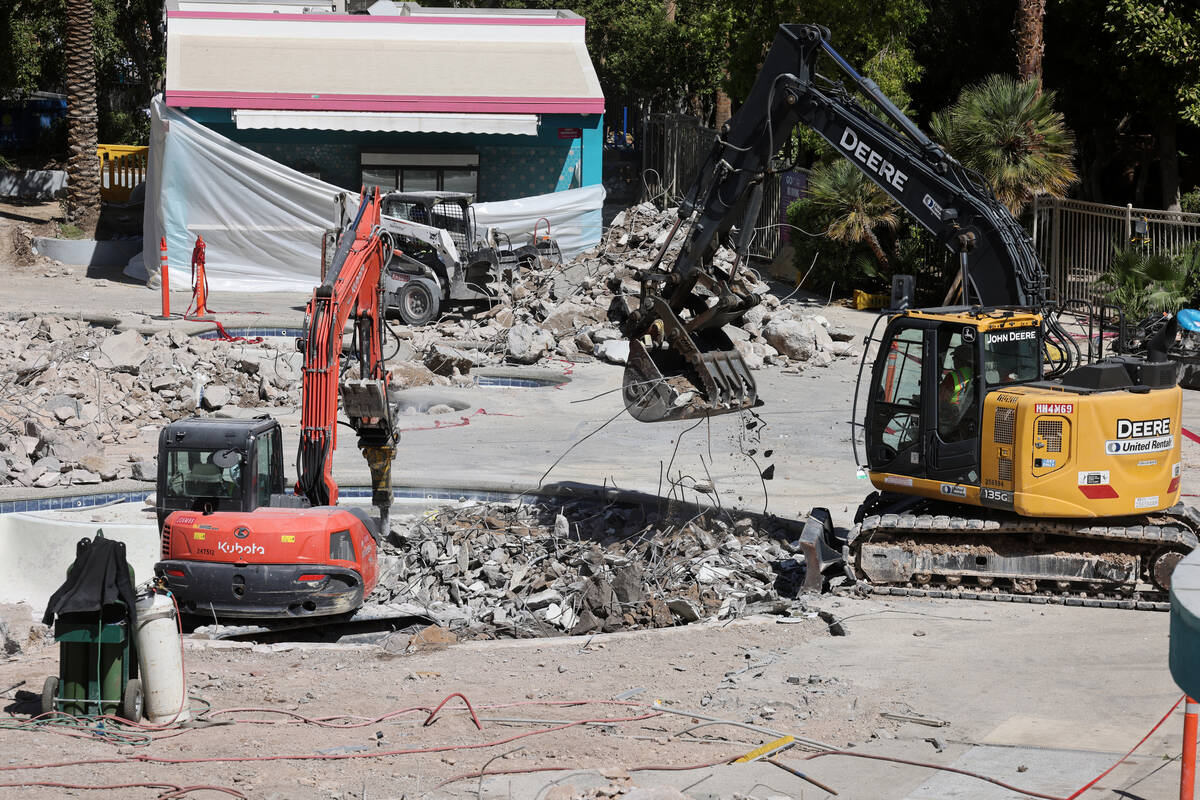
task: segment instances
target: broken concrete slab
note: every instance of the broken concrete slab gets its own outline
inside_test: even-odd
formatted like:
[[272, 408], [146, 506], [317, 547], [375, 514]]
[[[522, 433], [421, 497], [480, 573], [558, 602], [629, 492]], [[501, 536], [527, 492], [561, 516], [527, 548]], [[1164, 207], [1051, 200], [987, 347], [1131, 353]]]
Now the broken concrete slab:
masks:
[[152, 482], [157, 480], [157, 466], [155, 461], [148, 460], [134, 461], [132, 467], [132, 473], [131, 477], [135, 480], [141, 481]]
[[630, 347], [629, 342], [625, 340], [607, 340], [595, 345], [593, 350], [593, 354], [602, 360], [614, 364], [622, 365], [628, 362]]
[[228, 387], [220, 385], [209, 385], [204, 387], [201, 397], [201, 407], [207, 410], [212, 411], [220, 409], [229, 404], [232, 398], [232, 393]]
[[120, 372], [137, 373], [140, 366], [146, 359], [149, 354], [149, 350], [142, 335], [136, 331], [130, 330], [118, 334], [106, 337], [100, 345], [99, 349], [101, 365]]
[[526, 323], [517, 323], [507, 330], [507, 348], [508, 360], [522, 364], [534, 364], [549, 350], [555, 348], [555, 339], [547, 331]]
[[461, 349], [442, 344], [433, 344], [425, 356], [424, 366], [432, 372], [439, 375], [450, 376], [457, 370], [461, 374], [467, 374], [477, 364], [485, 363], [485, 359], [475, 351]]
[[816, 350], [817, 344], [807, 325], [795, 320], [772, 319], [764, 329], [764, 338], [781, 353], [794, 360], [808, 361]]

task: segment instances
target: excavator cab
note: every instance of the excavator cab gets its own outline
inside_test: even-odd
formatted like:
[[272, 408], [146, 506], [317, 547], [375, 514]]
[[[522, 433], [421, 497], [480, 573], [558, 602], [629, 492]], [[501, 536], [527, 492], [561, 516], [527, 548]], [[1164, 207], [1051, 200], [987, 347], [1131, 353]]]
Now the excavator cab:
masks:
[[935, 481], [950, 487], [946, 493], [961, 491], [958, 486], [980, 486], [979, 451], [985, 398], [991, 390], [1041, 380], [1041, 316], [1030, 312], [935, 309], [902, 313], [889, 319], [871, 373], [864, 428], [867, 462], [871, 472], [883, 474], [884, 483], [901, 494], [917, 480]]
[[168, 424], [160, 433], [156, 506], [160, 530], [170, 512], [180, 510], [206, 512], [225, 511], [249, 511], [274, 504], [271, 497], [285, 493], [281, 429], [276, 421], [268, 418], [241, 420], [193, 417]]
[[157, 501], [162, 557], [154, 571], [176, 597], [181, 613], [208, 617], [269, 619], [346, 614], [358, 608], [375, 585], [380, 527], [364, 508], [352, 506], [311, 507], [306, 497], [285, 492], [281, 427], [270, 417], [245, 420], [194, 417], [170, 423], [160, 434]]

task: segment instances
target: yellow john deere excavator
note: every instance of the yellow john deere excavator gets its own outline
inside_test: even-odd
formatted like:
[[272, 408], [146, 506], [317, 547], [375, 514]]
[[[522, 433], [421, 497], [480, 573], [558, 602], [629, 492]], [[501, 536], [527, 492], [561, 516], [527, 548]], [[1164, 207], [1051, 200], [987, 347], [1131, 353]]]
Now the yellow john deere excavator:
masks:
[[[622, 394], [632, 416], [647, 422], [740, 411], [757, 404], [755, 381], [722, 329], [759, 302], [739, 265], [744, 263], [772, 157], [797, 124], [806, 123], [958, 256], [964, 306], [911, 310], [912, 278], [894, 282], [892, 310], [879, 318], [866, 343], [879, 345], [864, 389], [865, 347], [853, 415], [865, 399], [861, 431], [867, 472], [876, 490], [859, 509], [846, 553], [854, 571], [883, 592], [1001, 594], [1012, 600], [1046, 596], [1074, 604], [1161, 607], [1174, 565], [1197, 544], [1200, 514], [1179, 504], [1181, 392], [1161, 341], [1146, 358], [1084, 354], [1065, 331], [1048, 296], [1045, 274], [1026, 233], [985, 184], [918, 129], [871, 81], [858, 74], [829, 44], [829, 30], [815, 25], [782, 25], [746, 102], [723, 129], [670, 234], [688, 222], [687, 238], [672, 265], [662, 265], [670, 237], [649, 269], [640, 272], [640, 295], [621, 324], [631, 346]], [[730, 233], [743, 202], [733, 267], [714, 265], [711, 252]], [[823, 54], [846, 76], [836, 83], [816, 72]], [[855, 89], [872, 102], [874, 114], [852, 94]]]

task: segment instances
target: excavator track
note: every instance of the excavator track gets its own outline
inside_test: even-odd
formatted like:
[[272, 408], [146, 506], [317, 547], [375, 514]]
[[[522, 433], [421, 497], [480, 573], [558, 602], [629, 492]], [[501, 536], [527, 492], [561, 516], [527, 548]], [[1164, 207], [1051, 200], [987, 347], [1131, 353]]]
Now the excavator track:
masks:
[[884, 513], [864, 516], [848, 538], [848, 553], [859, 581], [876, 594], [1162, 611], [1169, 609], [1170, 574], [1177, 562], [1199, 544], [1200, 515], [1190, 508], [1178, 506], [1158, 514], [1104, 521], [1028, 518], [994, 513], [978, 516], [963, 515], [961, 509], [928, 508], [948, 513]]
[[1057, 605], [1149, 611], [1170, 611], [1170, 601], [1159, 599], [1147, 600], [1140, 594], [1132, 598], [1117, 599], [1102, 597], [1069, 596], [1061, 594], [1025, 595], [990, 590], [964, 591], [947, 586], [943, 589], [893, 586], [878, 586], [867, 584], [866, 589], [870, 594], [897, 596], [924, 597], [1052, 605]]

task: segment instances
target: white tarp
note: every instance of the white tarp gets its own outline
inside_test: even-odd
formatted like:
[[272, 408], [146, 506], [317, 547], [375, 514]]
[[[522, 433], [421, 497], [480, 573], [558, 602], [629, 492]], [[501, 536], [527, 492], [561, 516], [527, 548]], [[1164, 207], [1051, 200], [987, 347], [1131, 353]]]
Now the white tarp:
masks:
[[602, 208], [605, 196], [603, 185], [598, 185], [505, 201], [477, 203], [473, 206], [477, 224], [482, 227], [489, 226], [510, 236], [514, 247], [531, 242], [535, 224], [539, 235], [545, 235], [549, 221], [549, 234], [556, 239], [565, 257], [569, 258], [594, 246], [600, 241], [602, 230]]
[[344, 190], [285, 167], [218, 134], [168, 106], [158, 96], [151, 103], [151, 131], [144, 218], [143, 260], [149, 274], [158, 274], [159, 238], [166, 235], [171, 286], [190, 286], [192, 249], [199, 234], [206, 243], [206, 268], [211, 291], [310, 291], [319, 280], [322, 232], [337, 225], [336, 199]]
[[[338, 226], [337, 197], [346, 190], [299, 173], [218, 134], [163, 103], [160, 95], [151, 102], [151, 131], [145, 202], [143, 261], [147, 275], [158, 275], [161, 237], [166, 236], [172, 287], [190, 286], [192, 249], [197, 235], [204, 237], [209, 288], [214, 291], [310, 291], [319, 280], [322, 236], [325, 230]], [[549, 218], [552, 233], [567, 256], [588, 249], [600, 241], [603, 186], [595, 186], [503, 202], [476, 204], [476, 220], [511, 235], [514, 246], [528, 242], [538, 218]]]

